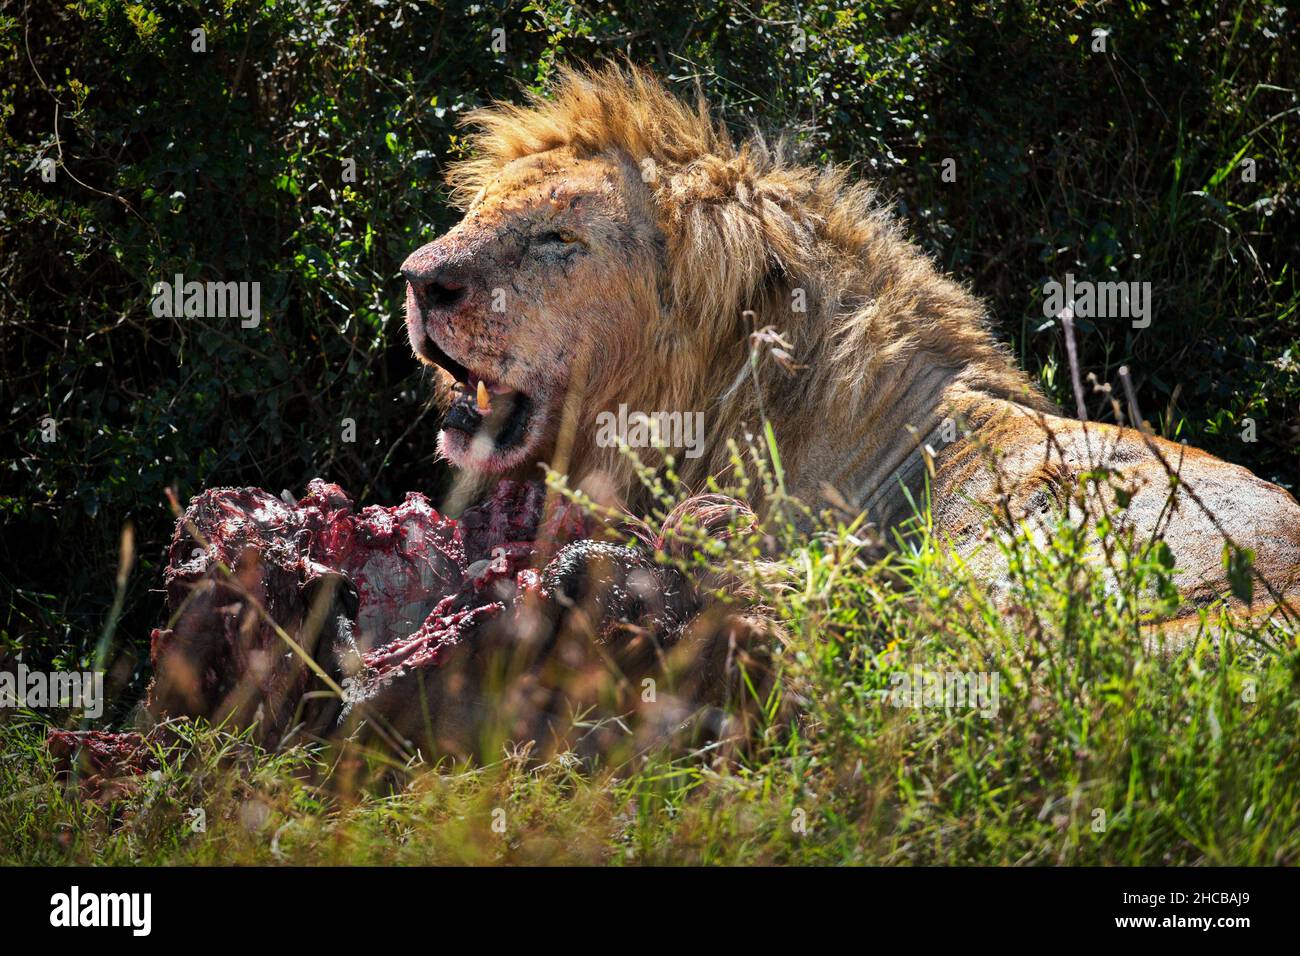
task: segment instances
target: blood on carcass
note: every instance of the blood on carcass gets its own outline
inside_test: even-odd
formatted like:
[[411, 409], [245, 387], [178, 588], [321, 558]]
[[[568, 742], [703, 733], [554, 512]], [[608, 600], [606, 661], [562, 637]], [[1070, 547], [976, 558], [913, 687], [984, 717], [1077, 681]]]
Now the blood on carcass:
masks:
[[[372, 505], [359, 511], [339, 486], [315, 479], [294, 505], [259, 489], [208, 489], [195, 498], [176, 527], [165, 578], [173, 625], [153, 631], [151, 657], [155, 673], [148, 704], [155, 716], [235, 717], [242, 725], [258, 715], [266, 731], [280, 729], [300, 714], [290, 714], [318, 671], [357, 686], [374, 683], [367, 671], [432, 666], [486, 619], [504, 610], [505, 604], [485, 591], [485, 571], [497, 578], [529, 567], [546, 495], [540, 483], [501, 481], [491, 496], [455, 520], [439, 513], [422, 493], [410, 493], [395, 507]], [[569, 515], [569, 527], [583, 532], [586, 523]]]
[[[454, 519], [440, 513], [423, 494], [409, 493], [399, 505], [357, 508], [341, 487], [316, 479], [296, 503], [255, 488], [211, 488], [196, 496], [176, 525], [164, 577], [170, 621], [151, 633], [152, 680], [145, 705], [156, 721], [198, 716], [231, 727], [255, 726], [259, 740], [277, 744], [291, 735], [349, 734], [368, 718], [385, 727], [424, 727], [455, 750], [497, 702], [484, 696], [485, 648], [503, 649], [533, 665], [556, 644], [556, 621], [579, 604], [595, 642], [641, 649], [619, 661], [650, 663], [682, 635], [699, 602], [680, 574], [654, 562], [651, 550], [595, 540], [601, 529], [584, 511], [562, 502], [548, 511], [546, 489], [539, 483], [502, 480], [489, 497]], [[94, 731], [78, 735], [55, 731], [49, 745], [69, 773], [77, 740], [84, 740], [98, 777], [136, 768], [143, 739]]]

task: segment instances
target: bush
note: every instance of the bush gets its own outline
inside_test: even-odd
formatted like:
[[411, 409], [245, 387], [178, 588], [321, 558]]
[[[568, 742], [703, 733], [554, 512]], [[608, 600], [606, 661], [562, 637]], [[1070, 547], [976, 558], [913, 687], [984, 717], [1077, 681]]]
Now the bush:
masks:
[[[1297, 285], [1297, 55], [1294, 14], [1268, 3], [1207, 3], [1191, 11], [1127, 1], [1096, 10], [1040, 2], [828, 5], [653, 0], [629, 6], [562, 0], [469, 4], [263, 1], [246, 14], [223, 2], [37, 0], [0, 18], [0, 62], [13, 81], [0, 90], [3, 148], [0, 248], [5, 461], [0, 487], [0, 581], [9, 599], [0, 631], [0, 655], [83, 666], [102, 639], [121, 650], [117, 688], [140, 687], [149, 629], [162, 614], [158, 583], [173, 519], [167, 488], [183, 501], [205, 486], [250, 484], [297, 490], [321, 474], [369, 501], [396, 502], [407, 489], [436, 494], [446, 477], [433, 461], [436, 416], [402, 334], [400, 261], [455, 219], [439, 181], [461, 146], [456, 119], [472, 106], [543, 85], [555, 63], [625, 54], [655, 67], [689, 94], [696, 81], [740, 133], [751, 124], [791, 128], [815, 160], [853, 162], [894, 198], [925, 246], [990, 302], [1000, 332], [1055, 399], [1067, 397], [1057, 332], [1042, 321], [1042, 283], [1066, 273], [1152, 282], [1157, 310], [1151, 329], [1080, 321], [1082, 366], [1109, 380], [1120, 363], [1135, 370], [1141, 405], [1162, 434], [1191, 441], [1292, 487], [1300, 477], [1300, 289]], [[148, 305], [153, 284], [177, 273], [196, 280], [244, 278], [261, 282], [263, 322], [155, 319]], [[135, 566], [114, 611], [120, 535], [133, 527]], [[1091, 52], [1094, 28], [1107, 29], [1108, 54]], [[1241, 441], [1246, 418], [1256, 423], [1258, 442]], [[1089, 411], [1105, 421], [1110, 410], [1098, 397]], [[43, 159], [56, 162], [54, 182], [43, 181]], [[1254, 160], [1256, 179], [1242, 179], [1241, 161]], [[939, 175], [951, 158], [957, 182]]]

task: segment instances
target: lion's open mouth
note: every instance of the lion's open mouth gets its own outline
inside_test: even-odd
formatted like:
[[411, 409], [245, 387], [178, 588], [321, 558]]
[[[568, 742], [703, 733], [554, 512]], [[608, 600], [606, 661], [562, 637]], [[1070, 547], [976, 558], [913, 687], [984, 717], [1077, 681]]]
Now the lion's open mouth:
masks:
[[461, 387], [443, 422], [444, 429], [454, 429], [463, 432], [472, 438], [483, 437], [490, 439], [495, 451], [504, 452], [517, 448], [523, 443], [533, 411], [533, 401], [524, 393], [507, 389], [469, 373], [466, 382], [457, 382]]
[[527, 454], [527, 446], [536, 431], [532, 427], [538, 406], [529, 395], [499, 383], [489, 376], [476, 372], [452, 358], [429, 336], [420, 343], [423, 356], [448, 372], [455, 382], [455, 394], [443, 421], [440, 444], [445, 455], [458, 464], [468, 464], [491, 470], [503, 469], [519, 463]]

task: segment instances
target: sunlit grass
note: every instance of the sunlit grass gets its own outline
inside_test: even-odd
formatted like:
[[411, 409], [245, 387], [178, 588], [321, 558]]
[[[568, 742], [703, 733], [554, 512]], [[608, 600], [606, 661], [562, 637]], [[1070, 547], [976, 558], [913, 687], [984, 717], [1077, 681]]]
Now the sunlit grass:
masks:
[[[1106, 561], [1087, 562], [1088, 543], [1063, 525], [1045, 546], [1022, 534], [1004, 540], [1013, 570], [1009, 591], [994, 598], [922, 523], [889, 554], [866, 547], [862, 524], [827, 518], [815, 535], [768, 527], [719, 547], [699, 541], [680, 562], [700, 573], [739, 572], [786, 634], [775, 658], [785, 687], [800, 698], [801, 715], [793, 725], [771, 716], [748, 752], [677, 747], [618, 752], [593, 765], [563, 756], [538, 764], [522, 747], [481, 766], [394, 760], [341, 743], [267, 754], [242, 735], [195, 725], [127, 795], [105, 807], [82, 799], [55, 781], [43, 744], [44, 726], [35, 719], [12, 719], [0, 729], [0, 862], [128, 864], [542, 864], [848, 863], [877, 864], [1274, 864], [1300, 861], [1299, 660], [1295, 636], [1278, 626], [1241, 624], [1214, 608], [1174, 642], [1145, 627], [1151, 604], [1132, 595], [1161, 592], [1172, 570], [1160, 549], [1121, 554], [1120, 586], [1107, 578]], [[997, 713], [984, 717], [973, 706], [901, 708], [890, 697], [899, 674], [981, 673], [998, 680]], [[764, 533], [801, 544], [759, 571], [758, 545]]]

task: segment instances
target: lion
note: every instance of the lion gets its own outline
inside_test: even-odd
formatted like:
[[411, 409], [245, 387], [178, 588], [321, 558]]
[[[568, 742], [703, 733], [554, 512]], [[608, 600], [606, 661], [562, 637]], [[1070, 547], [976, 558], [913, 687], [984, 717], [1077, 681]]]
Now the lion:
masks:
[[[738, 144], [702, 100], [690, 106], [639, 67], [562, 68], [550, 97], [493, 105], [469, 114], [468, 155], [449, 171], [449, 186], [464, 219], [403, 262], [409, 341], [420, 361], [436, 367], [447, 412], [439, 436], [439, 451], [460, 473], [458, 492], [467, 499], [500, 477], [533, 477], [546, 464], [597, 499], [634, 509], [645, 504], [633, 465], [617, 442], [599, 441], [597, 422], [621, 413], [703, 415], [705, 434], [693, 454], [675, 454], [673, 467], [687, 487], [700, 487], [732, 465], [732, 444], [771, 426], [781, 455], [785, 493], [811, 503], [834, 501], [865, 512], [886, 541], [929, 495], [934, 530], [994, 583], [1006, 570], [988, 541], [989, 519], [1020, 526], [1082, 508], [1093, 525], [1108, 503], [1139, 540], [1163, 538], [1178, 560], [1176, 583], [1189, 612], [1230, 592], [1224, 547], [1254, 551], [1260, 598], [1282, 605], [1300, 585], [1300, 506], [1287, 491], [1206, 453], [1154, 436], [1148, 428], [1083, 422], [1062, 416], [995, 338], [984, 305], [910, 242], [874, 187], [837, 165], [817, 169], [793, 160], [785, 143], [756, 133]], [[779, 343], [784, 368], [752, 361], [754, 342]], [[644, 464], [659, 468], [674, 450], [654, 441], [636, 450]], [[1079, 488], [1100, 471], [1109, 490], [1088, 498]]]

